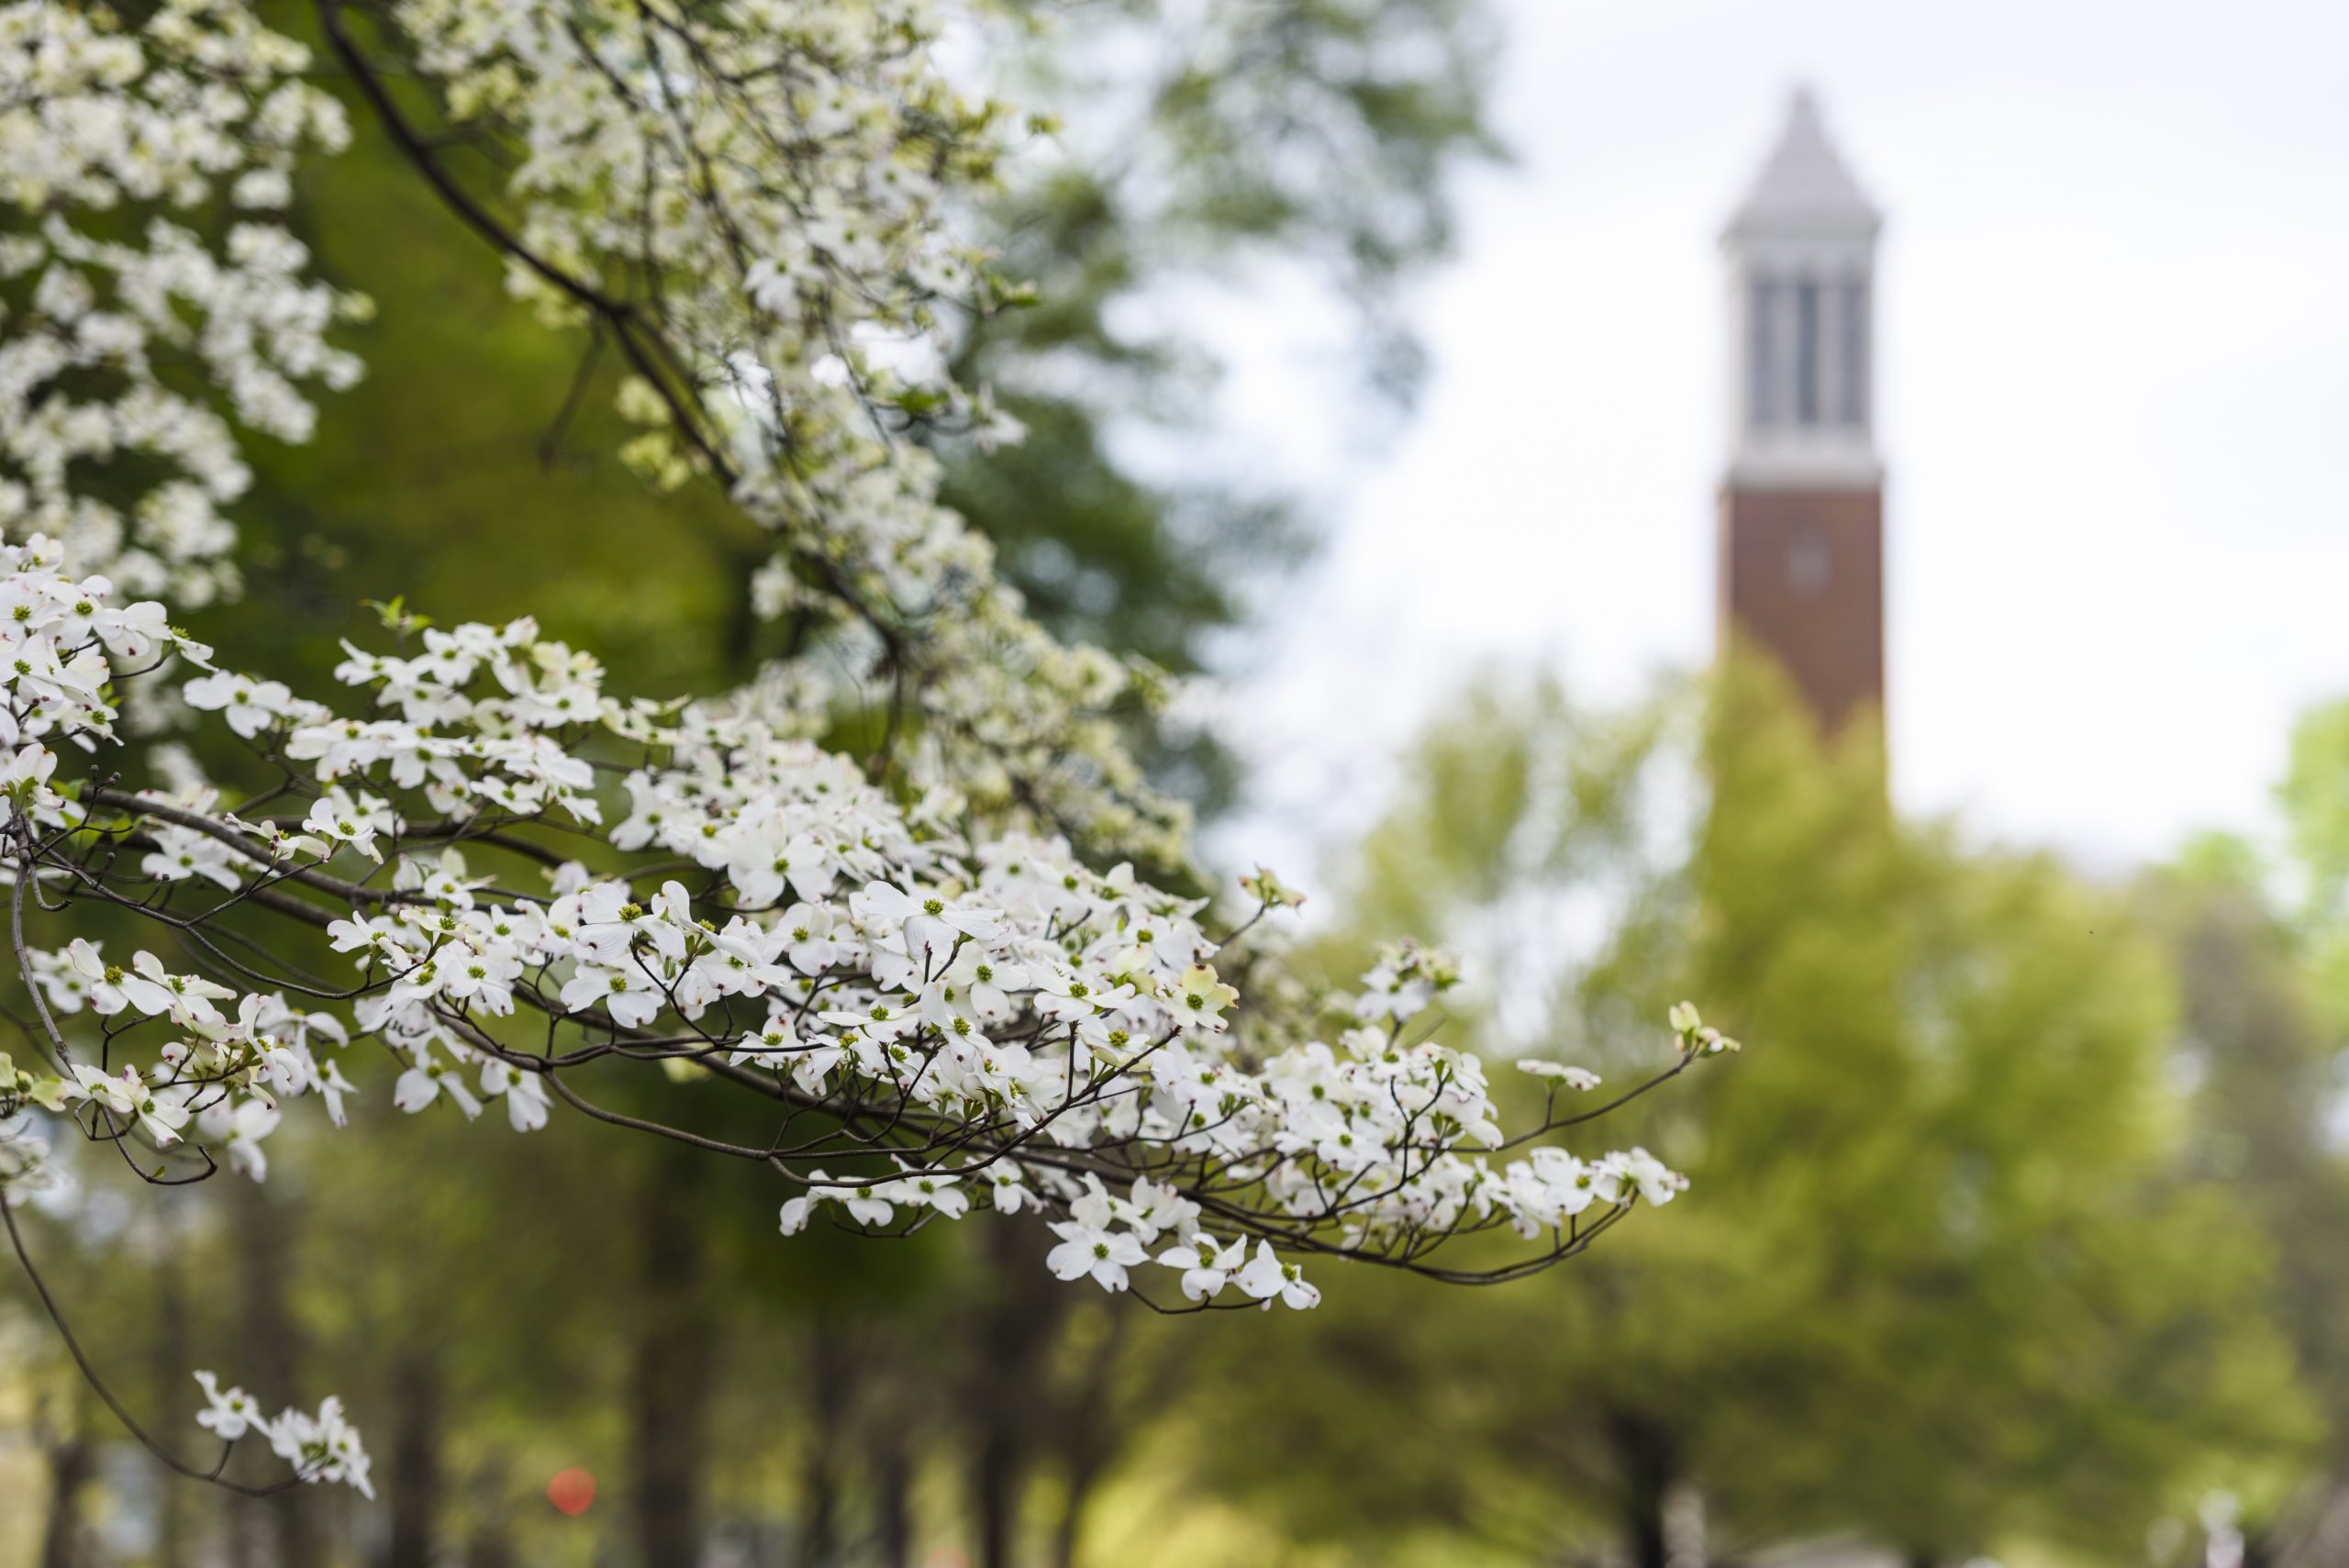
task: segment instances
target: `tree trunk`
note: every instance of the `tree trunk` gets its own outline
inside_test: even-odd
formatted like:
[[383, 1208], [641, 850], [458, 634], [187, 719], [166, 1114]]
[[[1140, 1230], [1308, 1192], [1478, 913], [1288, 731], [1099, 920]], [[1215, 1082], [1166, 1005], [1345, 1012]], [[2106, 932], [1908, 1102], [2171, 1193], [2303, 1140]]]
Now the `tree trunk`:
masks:
[[893, 1430], [877, 1444], [874, 1458], [874, 1479], [875, 1545], [880, 1568], [911, 1568], [913, 1542], [910, 1497], [911, 1467], [903, 1435]]
[[1082, 1519], [1094, 1478], [1089, 1468], [1074, 1473], [1067, 1477], [1066, 1491], [1053, 1533], [1052, 1560], [1054, 1568], [1075, 1568]]
[[639, 1555], [643, 1568], [693, 1568], [700, 1557], [705, 1429], [710, 1370], [709, 1327], [702, 1303], [703, 1262], [692, 1213], [691, 1167], [665, 1149], [645, 1181], [640, 1216], [644, 1296], [634, 1358], [634, 1427], [632, 1454]]
[[95, 1450], [85, 1430], [78, 1424], [45, 1450], [50, 1472], [50, 1503], [39, 1560], [40, 1568], [82, 1568], [83, 1529], [80, 1505], [81, 1492], [94, 1471]]
[[1011, 1568], [1013, 1540], [1016, 1531], [1021, 1463], [1018, 1445], [1005, 1420], [989, 1420], [983, 1434], [974, 1461], [972, 1485], [978, 1528], [978, 1568]]
[[[156, 1387], [155, 1409], [163, 1412], [182, 1411], [192, 1396], [186, 1305], [180, 1258], [168, 1253], [159, 1271], [159, 1323], [152, 1372]], [[186, 1568], [191, 1560], [194, 1509], [190, 1507], [195, 1484], [158, 1466], [159, 1499], [155, 1568]]]
[[435, 1348], [414, 1344], [401, 1355], [397, 1370], [397, 1395], [386, 1501], [389, 1516], [389, 1537], [384, 1568], [430, 1568], [442, 1486], [440, 1467], [440, 1371]]
[[839, 1553], [839, 1473], [852, 1369], [850, 1353], [838, 1325], [819, 1314], [810, 1326], [808, 1341], [811, 1433], [804, 1480], [806, 1506], [796, 1560], [801, 1568], [829, 1568]]
[[[246, 1257], [239, 1274], [243, 1283], [244, 1355], [251, 1372], [250, 1389], [265, 1409], [273, 1412], [298, 1404], [299, 1331], [289, 1303], [289, 1284], [294, 1277], [292, 1222], [260, 1184], [240, 1180], [229, 1184]], [[273, 1541], [274, 1568], [311, 1568], [324, 1560], [314, 1507], [316, 1487], [297, 1485], [247, 1505], [263, 1512]]]
[[977, 1568], [1012, 1568], [1018, 1549], [1022, 1507], [1041, 1429], [1059, 1419], [1042, 1371], [1074, 1293], [1052, 1289], [1039, 1264], [1034, 1238], [1024, 1227], [989, 1226], [983, 1245], [985, 1292], [969, 1371], [959, 1385], [964, 1407], [962, 1424], [974, 1448], [970, 1477], [972, 1512], [978, 1529]]
[[1120, 1436], [1112, 1414], [1112, 1386], [1124, 1360], [1128, 1316], [1111, 1315], [1061, 1402], [1063, 1499], [1052, 1537], [1052, 1568], [1075, 1568], [1084, 1517], [1097, 1483], [1112, 1463]]
[[1614, 1411], [1605, 1420], [1619, 1471], [1621, 1522], [1631, 1568], [1670, 1568], [1671, 1553], [1666, 1525], [1666, 1504], [1677, 1470], [1675, 1449], [1669, 1433], [1645, 1416]]

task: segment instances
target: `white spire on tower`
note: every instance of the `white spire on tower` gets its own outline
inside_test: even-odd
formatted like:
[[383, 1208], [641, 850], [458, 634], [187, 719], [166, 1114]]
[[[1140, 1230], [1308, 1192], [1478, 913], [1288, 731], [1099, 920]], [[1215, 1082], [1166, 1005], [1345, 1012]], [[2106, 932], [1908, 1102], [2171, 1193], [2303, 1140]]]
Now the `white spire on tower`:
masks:
[[1873, 440], [1874, 252], [1882, 217], [1828, 137], [1812, 95], [1796, 90], [1780, 139], [1720, 236], [1729, 273], [1731, 357], [1730, 469], [1731, 483], [1765, 486], [1874, 486], [1883, 474]]
[[1806, 87], [1798, 87], [1792, 94], [1787, 123], [1779, 139], [1728, 226], [1725, 239], [1798, 233], [1874, 234], [1880, 222], [1880, 215], [1828, 138], [1813, 94]]

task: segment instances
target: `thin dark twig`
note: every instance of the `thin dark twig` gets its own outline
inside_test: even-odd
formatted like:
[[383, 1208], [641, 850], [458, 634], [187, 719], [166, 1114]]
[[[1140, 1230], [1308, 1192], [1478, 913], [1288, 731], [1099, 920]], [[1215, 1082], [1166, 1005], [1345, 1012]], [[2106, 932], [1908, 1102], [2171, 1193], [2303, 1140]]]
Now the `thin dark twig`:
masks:
[[16, 1255], [85, 1381], [130, 1435], [153, 1456], [177, 1474], [224, 1487], [240, 1496], [258, 1498], [274, 1496], [309, 1479], [301, 1472], [283, 1481], [259, 1486], [225, 1479], [223, 1472], [234, 1444], [225, 1446], [219, 1462], [208, 1471], [189, 1464], [152, 1437], [132, 1415], [96, 1371], [26, 1247], [11, 1205], [0, 1195], [0, 1222], [4, 1222]]

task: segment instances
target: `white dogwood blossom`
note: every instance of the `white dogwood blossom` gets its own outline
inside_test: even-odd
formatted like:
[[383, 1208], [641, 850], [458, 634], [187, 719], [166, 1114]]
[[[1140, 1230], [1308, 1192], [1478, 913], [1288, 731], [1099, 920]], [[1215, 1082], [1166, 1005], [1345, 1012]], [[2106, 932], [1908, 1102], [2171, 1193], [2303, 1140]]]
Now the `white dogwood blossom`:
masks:
[[344, 1418], [340, 1400], [331, 1396], [323, 1400], [316, 1415], [289, 1407], [273, 1419], [265, 1417], [259, 1403], [239, 1387], [221, 1390], [215, 1373], [201, 1370], [195, 1374], [206, 1400], [206, 1408], [196, 1417], [197, 1422], [232, 1444], [250, 1433], [260, 1436], [306, 1480], [344, 1483], [372, 1498], [371, 1463], [358, 1433]]
[[[308, 50], [263, 27], [238, 0], [167, 0], [132, 28], [100, 7], [20, 0], [0, 7], [0, 204], [29, 218], [0, 237], [0, 283], [10, 301], [0, 344], [0, 529], [19, 540], [38, 531], [61, 539], [83, 569], [105, 572], [129, 592], [196, 606], [237, 587], [233, 529], [219, 510], [250, 484], [236, 427], [290, 441], [306, 439], [317, 415], [306, 387], [344, 388], [359, 376], [359, 360], [325, 341], [334, 321], [365, 314], [365, 302], [306, 278], [307, 251], [270, 213], [286, 202], [297, 156], [340, 149], [349, 137], [340, 105], [303, 77]], [[117, 477], [113, 487], [93, 482], [100, 468]], [[188, 371], [212, 395], [187, 391]]]
[[[556, 1106], [632, 1127], [564, 1076], [598, 1061], [685, 1065], [777, 1107], [782, 1129], [770, 1146], [702, 1144], [770, 1168], [787, 1189], [780, 1228], [795, 1232], [823, 1214], [875, 1231], [963, 1218], [977, 1184], [1003, 1208], [1041, 1207], [1059, 1240], [1047, 1266], [1117, 1292], [1155, 1266], [1187, 1303], [1317, 1303], [1302, 1258], [1357, 1256], [1468, 1278], [1426, 1260], [1458, 1235], [1506, 1227], [1554, 1262], [1642, 1203], [1669, 1202], [1682, 1183], [1642, 1150], [1585, 1159], [1506, 1135], [1481, 1062], [1416, 1027], [1456, 976], [1449, 959], [1408, 944], [1386, 951], [1327, 1036], [1219, 977], [1248, 955], [1205, 926], [1206, 902], [1084, 864], [1065, 840], [991, 829], [952, 800], [892, 796], [852, 761], [729, 705], [620, 703], [596, 662], [523, 621], [429, 633], [412, 654], [353, 652], [340, 669], [355, 704], [273, 698], [264, 723], [240, 726], [234, 696], [262, 683], [210, 668], [209, 651], [168, 629], [163, 641], [195, 676], [117, 669], [117, 651], [150, 617], [121, 615], [104, 578], [68, 576], [54, 540], [0, 550], [0, 706], [18, 764], [6, 831], [25, 973], [38, 989], [54, 1073], [20, 1073], [0, 1106], [60, 1106], [110, 1140], [218, 1158], [259, 1179], [286, 1101], [354, 1092], [343, 1064], [362, 1043], [388, 1060], [396, 1107], [475, 1117], [500, 1101], [514, 1129], [540, 1127]], [[213, 720], [297, 781], [227, 810], [209, 786], [139, 790], [96, 782], [125, 768], [106, 695], [135, 681], [174, 680], [218, 696]], [[70, 927], [80, 904], [202, 925], [289, 919], [318, 929], [351, 967], [347, 992], [323, 991], [215, 943], [174, 965], [147, 948], [120, 958]], [[598, 831], [618, 804], [601, 870], [535, 849], [534, 826]], [[1679, 1008], [1670, 1073], [1726, 1042]], [[216, 890], [150, 902], [122, 890], [132, 856], [139, 881]], [[84, 1012], [110, 1020], [102, 1045], [79, 1044], [68, 1023]], [[513, 885], [486, 868], [541, 862], [542, 886]], [[203, 860], [193, 879], [158, 846]]]
[[[0, 194], [26, 215], [0, 244], [0, 840], [16, 963], [33, 1002], [25, 1051], [0, 1058], [0, 1200], [34, 1179], [37, 1118], [72, 1128], [151, 1181], [269, 1173], [268, 1140], [312, 1099], [336, 1126], [350, 1095], [530, 1132], [562, 1113], [685, 1142], [769, 1173], [785, 1235], [818, 1221], [887, 1235], [986, 1210], [1041, 1217], [1053, 1274], [1186, 1310], [1318, 1304], [1308, 1264], [1349, 1258], [1463, 1282], [1509, 1278], [1575, 1255], [1639, 1205], [1668, 1203], [1684, 1184], [1645, 1151], [1570, 1154], [1554, 1094], [1597, 1079], [1529, 1060], [1551, 1101], [1509, 1132], [1478, 1057], [1435, 1039], [1456, 965], [1408, 942], [1383, 951], [1358, 991], [1334, 998], [1255, 978], [1277, 960], [1250, 933], [1300, 895], [1260, 870], [1234, 919], [1134, 870], [1186, 861], [1183, 815], [1145, 788], [1113, 715], [1153, 684], [1150, 671], [1050, 639], [993, 572], [989, 544], [936, 502], [936, 464], [905, 432], [940, 424], [1009, 438], [985, 400], [934, 373], [948, 312], [991, 307], [1004, 292], [945, 220], [992, 170], [1005, 116], [954, 94], [930, 58], [936, 22], [916, 0], [401, 0], [369, 17], [317, 0], [318, 28], [358, 102], [555, 331], [589, 324], [627, 360], [625, 460], [653, 485], [711, 483], [776, 540], [754, 599], [809, 628], [805, 651], [732, 693], [659, 699], [612, 691], [598, 662], [520, 618], [441, 628], [386, 609], [391, 648], [346, 644], [334, 701], [216, 662], [169, 615], [234, 588], [224, 506], [248, 484], [235, 428], [298, 441], [316, 417], [304, 388], [348, 384], [359, 365], [325, 335], [365, 306], [306, 279], [303, 248], [261, 214], [287, 201], [298, 161], [348, 137], [303, 48], [262, 28], [241, 0], [162, 0], [135, 26], [60, 0], [0, 5]], [[368, 1485], [365, 1453], [334, 1402], [271, 1420], [205, 1374], [207, 1428], [265, 1438], [302, 1480]], [[773, 1139], [738, 1145], [607, 1106], [601, 1087], [629, 1070], [765, 1106]], [[250, 767], [206, 780], [181, 751], [134, 751], [117, 731], [130, 710], [184, 713]], [[885, 691], [888, 729], [867, 756], [825, 750], [832, 718]], [[1687, 1011], [1642, 1092], [1729, 1043]], [[273, 934], [307, 928], [340, 968], [315, 974]], [[493, 183], [441, 161], [455, 142], [497, 149]], [[1449, 1250], [1480, 1233], [1521, 1239], [1509, 1259]]]

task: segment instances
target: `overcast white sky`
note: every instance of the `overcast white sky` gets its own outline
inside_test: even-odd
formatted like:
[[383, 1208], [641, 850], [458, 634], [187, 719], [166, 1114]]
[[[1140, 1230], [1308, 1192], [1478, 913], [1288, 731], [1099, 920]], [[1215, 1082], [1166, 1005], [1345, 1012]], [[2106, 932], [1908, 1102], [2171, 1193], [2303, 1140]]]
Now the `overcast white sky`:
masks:
[[1609, 5], [1521, 0], [1498, 107], [1520, 164], [1468, 184], [1464, 255], [1424, 290], [1421, 316], [1435, 367], [1419, 417], [1397, 439], [1329, 428], [1286, 352], [1249, 355], [1231, 389], [1244, 422], [1286, 462], [1343, 471], [1330, 550], [1236, 711], [1265, 778], [1263, 805], [1227, 842], [1283, 850], [1368, 811], [1385, 765], [1431, 706], [1485, 658], [1553, 661], [1586, 693], [1625, 694], [1655, 666], [1701, 664], [1711, 645], [1711, 504], [1721, 455], [1721, 291], [1714, 232], [1776, 136], [1792, 82], [1813, 83], [1836, 142], [1889, 215], [1880, 265], [1880, 430], [1889, 466], [1890, 704], [1896, 793], [1912, 809], [1954, 812], [1983, 835], [2054, 844], [2103, 867], [2163, 853], [2197, 825], [2261, 826], [2295, 712], [2349, 685], [2349, 6], [2099, 5], [1984, 0], [1958, 8], [1822, 3]]

